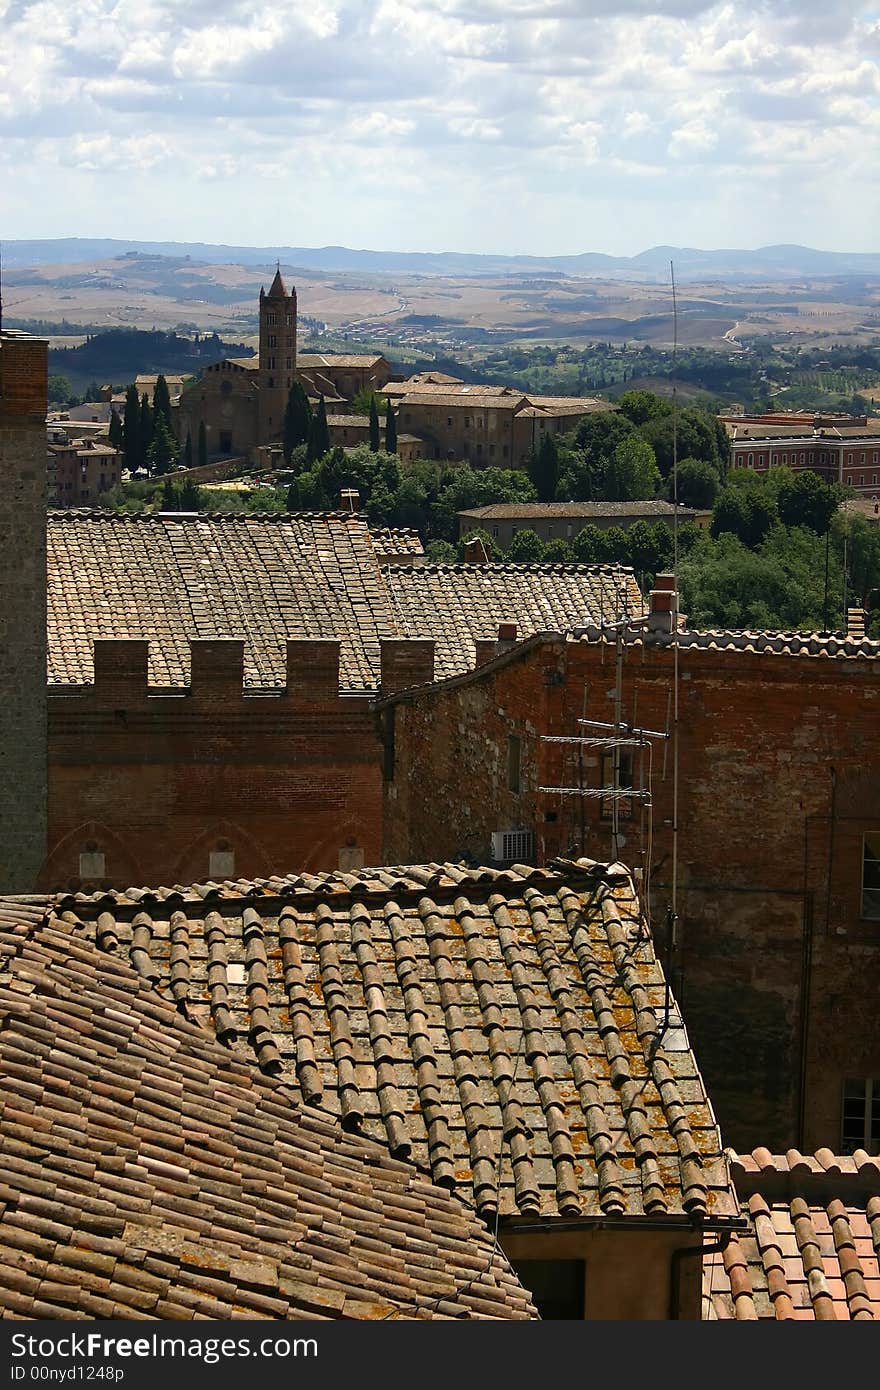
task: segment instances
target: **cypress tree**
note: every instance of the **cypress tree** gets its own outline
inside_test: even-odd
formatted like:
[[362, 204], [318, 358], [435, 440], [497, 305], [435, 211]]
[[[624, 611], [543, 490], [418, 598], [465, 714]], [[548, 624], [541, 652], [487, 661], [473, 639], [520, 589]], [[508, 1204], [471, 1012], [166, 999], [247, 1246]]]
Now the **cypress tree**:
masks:
[[156, 476], [160, 476], [170, 471], [171, 467], [177, 456], [177, 443], [174, 436], [164, 418], [161, 414], [156, 421], [152, 440], [149, 447], [147, 458], [150, 473]]
[[284, 415], [282, 435], [285, 464], [290, 465], [293, 450], [301, 444], [308, 442], [312, 416], [312, 409], [302, 384], [296, 379], [290, 389]]
[[202, 467], [206, 465], [208, 460], [206, 432], [204, 420], [201, 420], [199, 424], [197, 450], [198, 467]]
[[184, 449], [184, 464], [187, 469], [193, 467], [193, 448], [191, 431], [188, 429], [186, 437]]
[[148, 467], [149, 450], [153, 439], [153, 411], [148, 397], [145, 392], [141, 397], [138, 442], [138, 467]]
[[166, 379], [163, 374], [159, 374], [155, 384], [152, 404], [154, 417], [154, 421], [158, 419], [161, 414], [169, 428], [173, 433], [170, 397]]
[[555, 499], [558, 480], [559, 466], [558, 453], [555, 440], [551, 434], [545, 434], [537, 455], [533, 455], [529, 471], [541, 502], [549, 502]]
[[112, 446], [119, 450], [124, 450], [124, 429], [123, 422], [118, 412], [111, 409], [109, 420], [109, 441]]
[[166, 479], [163, 486], [162, 497], [162, 512], [168, 512], [179, 511], [180, 509], [178, 490], [170, 480]]
[[327, 423], [327, 407], [323, 396], [318, 396], [318, 441], [321, 451], [318, 457], [322, 458], [330, 452], [330, 427]]
[[380, 430], [378, 414], [375, 395], [371, 397], [369, 417], [369, 446], [372, 452], [379, 452], [380, 446]]
[[397, 454], [397, 434], [396, 419], [393, 410], [391, 400], [388, 398], [386, 408], [385, 431], [385, 449], [388, 454]]
[[181, 489], [180, 510], [187, 512], [194, 512], [200, 510], [200, 494], [198, 488], [190, 478], [184, 481]]
[[126, 467], [133, 472], [139, 465], [140, 417], [140, 403], [135, 385], [131, 384], [127, 389], [124, 409], [123, 426], [123, 445]]

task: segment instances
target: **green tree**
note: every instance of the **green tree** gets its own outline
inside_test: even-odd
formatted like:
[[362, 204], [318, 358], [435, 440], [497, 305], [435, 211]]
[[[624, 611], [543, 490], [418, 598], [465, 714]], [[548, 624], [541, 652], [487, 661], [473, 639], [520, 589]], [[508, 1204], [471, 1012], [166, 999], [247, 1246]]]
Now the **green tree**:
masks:
[[126, 468], [132, 473], [144, 465], [140, 447], [141, 436], [140, 429], [140, 402], [135, 384], [130, 384], [126, 392], [123, 419], [123, 444]]
[[151, 442], [148, 449], [147, 456], [148, 471], [154, 476], [161, 476], [169, 471], [177, 458], [177, 442], [163, 415], [159, 415], [155, 423]]
[[646, 441], [635, 435], [629, 435], [617, 444], [606, 468], [603, 491], [606, 499], [613, 501], [638, 500], [654, 497], [660, 482], [660, 476], [652, 448]]
[[667, 401], [655, 393], [640, 389], [632, 389], [618, 397], [616, 403], [619, 410], [636, 426], [641, 426], [652, 420], [661, 418], [671, 414], [672, 407]]
[[124, 451], [124, 429], [123, 422], [118, 412], [111, 408], [109, 419], [109, 428], [108, 432], [110, 445], [116, 449]]
[[318, 407], [311, 420], [307, 449], [307, 461], [312, 463], [324, 457], [330, 450], [330, 440], [324, 396], [320, 394]]
[[572, 435], [568, 435], [560, 443], [560, 472], [556, 496], [561, 500], [598, 500], [604, 496], [605, 473], [617, 445], [634, 432], [634, 425], [620, 412], [600, 411], [589, 414], [581, 421]]
[[714, 507], [711, 533], [716, 539], [725, 533], [731, 533], [752, 550], [764, 540], [777, 518], [773, 503], [764, 490], [727, 486], [720, 494]]
[[385, 428], [385, 451], [390, 454], [397, 454], [397, 427], [395, 415], [390, 399], [388, 399], [386, 405]]
[[186, 512], [195, 512], [202, 509], [203, 496], [192, 479], [186, 479], [183, 483], [180, 496], [180, 510]]
[[178, 489], [170, 479], [166, 479], [163, 485], [161, 509], [164, 512], [177, 512], [181, 510], [180, 494]]
[[199, 424], [197, 446], [197, 463], [200, 468], [205, 466], [208, 461], [208, 456], [206, 430], [204, 420], [200, 420]]
[[72, 394], [71, 383], [67, 377], [61, 374], [49, 374], [47, 383], [48, 391], [48, 403], [52, 406], [62, 406], [77, 403]]
[[583, 527], [573, 541], [573, 549], [576, 560], [580, 563], [587, 564], [595, 564], [600, 562], [600, 557], [603, 547], [603, 533], [602, 529], [593, 524]]
[[352, 402], [352, 410], [353, 414], [370, 415], [371, 407], [375, 402], [377, 413], [385, 409], [387, 398], [368, 386], [364, 386], [355, 395]]
[[460, 560], [455, 546], [446, 540], [431, 540], [425, 548], [427, 557], [432, 564], [455, 564]]
[[378, 452], [380, 448], [380, 429], [378, 412], [375, 394], [371, 398], [369, 414], [369, 446], [373, 452]]
[[561, 538], [555, 538], [550, 540], [545, 544], [542, 557], [544, 563], [568, 564], [573, 563], [575, 558], [573, 548], [569, 542]]
[[640, 429], [641, 436], [652, 446], [661, 475], [665, 478], [669, 476], [673, 465], [673, 443], [679, 460], [686, 458], [698, 459], [712, 464], [720, 474], [725, 469], [728, 450], [725, 437], [724, 449], [722, 453], [717, 419], [707, 412], [688, 407], [674, 415], [667, 415], [648, 420]]
[[810, 469], [793, 475], [777, 493], [777, 506], [780, 519], [786, 526], [805, 526], [823, 536], [828, 530], [839, 505], [838, 489], [828, 484], [816, 473]]
[[284, 462], [287, 466], [291, 465], [293, 452], [299, 445], [308, 443], [313, 412], [307, 395], [300, 381], [295, 379], [289, 391], [284, 416], [282, 433]]
[[150, 462], [149, 453], [153, 438], [153, 430], [154, 426], [152, 406], [146, 393], [143, 393], [140, 403], [138, 438], [138, 450], [140, 462], [140, 466], [149, 468]]
[[524, 528], [513, 536], [507, 550], [505, 558], [509, 561], [520, 563], [531, 563], [540, 562], [543, 558], [545, 548], [544, 544], [535, 531], [530, 528]]
[[173, 433], [170, 396], [166, 379], [163, 374], [158, 374], [154, 389], [152, 407], [154, 420], [158, 420], [159, 416], [163, 418], [169, 430]]
[[[720, 485], [718, 475], [714, 467], [703, 460], [685, 458], [677, 466], [677, 481], [678, 503], [699, 509], [709, 509], [713, 506], [718, 495]], [[669, 483], [669, 492], [672, 497], [672, 478], [670, 474]]]
[[529, 472], [537, 492], [538, 500], [542, 502], [549, 502], [555, 499], [559, 476], [559, 456], [555, 440], [551, 434], [545, 433], [538, 451], [532, 455]]
[[188, 428], [184, 448], [184, 466], [188, 469], [193, 466], [193, 448], [191, 431]]

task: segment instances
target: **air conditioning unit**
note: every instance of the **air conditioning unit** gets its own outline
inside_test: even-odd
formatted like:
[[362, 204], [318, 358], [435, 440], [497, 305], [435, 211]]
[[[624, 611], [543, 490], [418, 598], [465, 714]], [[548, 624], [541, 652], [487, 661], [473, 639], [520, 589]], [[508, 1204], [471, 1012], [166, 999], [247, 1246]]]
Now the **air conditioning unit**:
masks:
[[493, 861], [504, 863], [530, 863], [533, 857], [533, 834], [531, 830], [521, 829], [517, 830], [500, 830], [491, 833], [491, 848]]

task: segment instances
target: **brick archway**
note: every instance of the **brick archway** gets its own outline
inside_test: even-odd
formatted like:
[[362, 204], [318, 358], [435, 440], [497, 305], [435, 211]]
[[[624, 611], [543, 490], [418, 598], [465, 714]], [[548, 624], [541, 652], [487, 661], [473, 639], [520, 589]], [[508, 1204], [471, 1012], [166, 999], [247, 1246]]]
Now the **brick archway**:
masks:
[[234, 822], [222, 820], [215, 823], [190, 842], [176, 862], [174, 872], [174, 882], [183, 885], [207, 881], [210, 877], [210, 855], [221, 845], [226, 845], [234, 856], [234, 869], [230, 877], [248, 879], [269, 876], [281, 868], [271, 863], [264, 850], [253, 837]]
[[80, 856], [92, 843], [105, 857], [105, 871], [102, 877], [87, 881], [87, 887], [96, 889], [108, 885], [119, 889], [141, 884], [143, 877], [137, 855], [126, 841], [107, 825], [90, 819], [76, 827], [61, 838], [50, 850], [39, 877], [39, 886], [42, 891], [68, 891], [73, 883], [80, 883]]

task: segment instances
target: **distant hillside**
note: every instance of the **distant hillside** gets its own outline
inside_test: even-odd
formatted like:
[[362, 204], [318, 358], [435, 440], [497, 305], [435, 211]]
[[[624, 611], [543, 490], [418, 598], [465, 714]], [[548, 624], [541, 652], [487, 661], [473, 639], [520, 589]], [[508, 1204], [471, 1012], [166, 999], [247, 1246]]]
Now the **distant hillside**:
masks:
[[880, 253], [827, 252], [795, 245], [768, 246], [754, 250], [713, 250], [659, 246], [630, 257], [611, 256], [596, 252], [550, 257], [486, 255], [445, 252], [432, 253], [361, 250], [337, 246], [310, 248], [283, 246], [252, 247], [193, 243], [61, 238], [57, 239], [4, 241], [3, 262], [8, 269], [99, 261], [113, 257], [166, 256], [216, 264], [231, 263], [248, 266], [270, 266], [277, 258], [291, 269], [338, 272], [349, 271], [428, 274], [445, 276], [522, 274], [579, 275], [659, 282], [668, 279], [670, 259], [674, 262], [676, 277], [682, 280], [775, 280], [822, 276], [869, 278], [880, 276]]
[[243, 344], [223, 341], [217, 334], [200, 335], [190, 338], [171, 332], [112, 329], [89, 337], [86, 342], [74, 348], [56, 349], [49, 351], [49, 372], [66, 376], [73, 385], [94, 381], [119, 383], [132, 381], [138, 374], [157, 373], [194, 374], [206, 366], [227, 356], [250, 357], [252, 350]]

